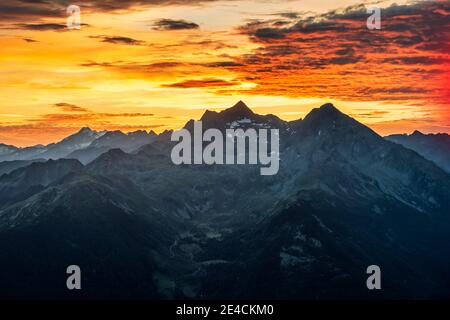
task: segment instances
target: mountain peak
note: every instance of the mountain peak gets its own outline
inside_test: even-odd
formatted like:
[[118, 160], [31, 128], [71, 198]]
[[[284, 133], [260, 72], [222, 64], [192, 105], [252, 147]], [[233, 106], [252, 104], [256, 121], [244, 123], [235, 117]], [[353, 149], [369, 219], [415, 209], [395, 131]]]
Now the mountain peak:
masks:
[[148, 135], [147, 131], [143, 130], [138, 130], [136, 131], [128, 132], [126, 135], [130, 137], [146, 137]]
[[231, 113], [236, 113], [244, 115], [250, 115], [254, 114], [252, 110], [242, 101], [241, 100], [234, 105], [234, 106], [223, 111], [224, 112]]
[[250, 108], [241, 100], [239, 101], [232, 107], [230, 108], [233, 109], [250, 110]]
[[94, 132], [91, 128], [87, 127], [84, 127], [80, 129], [79, 132], [80, 133], [90, 133]]
[[416, 130], [410, 135], [413, 136], [417, 137], [424, 136], [424, 134], [418, 130]]
[[337, 109], [332, 103], [326, 103], [321, 106], [321, 107], [313, 109], [305, 118], [305, 120], [319, 119], [326, 120], [335, 120], [345, 115]]
[[353, 137], [372, 137], [369, 139], [382, 139], [376, 133], [356, 120], [340, 111], [330, 103], [327, 103], [318, 108], [313, 109], [304, 119], [298, 129], [298, 131], [303, 131], [304, 134], [309, 133], [325, 137], [325, 136], [334, 138], [339, 135], [343, 135], [339, 138], [343, 139], [350, 131]]
[[325, 103], [321, 107], [317, 108], [322, 112], [333, 113], [342, 113], [331, 103]]
[[253, 111], [242, 101], [237, 102], [233, 107], [223, 110], [223, 111], [219, 113], [222, 114], [232, 119], [249, 118], [255, 115]]
[[[62, 140], [57, 143], [53, 143], [47, 146], [53, 148], [54, 151], [57, 147], [63, 146], [64, 148], [65, 149], [73, 147], [81, 143], [88, 143], [92, 142], [96, 137], [97, 139], [97, 132], [93, 130], [88, 127], [83, 127], [77, 132], [73, 134], [66, 137]], [[60, 157], [58, 155], [56, 158]]]
[[126, 136], [126, 134], [119, 130], [114, 130], [112, 131], [108, 131], [102, 136], [105, 137], [113, 137], [122, 136]]
[[[222, 125], [228, 122], [245, 118], [253, 118], [256, 114], [242, 101], [240, 101], [233, 106], [220, 112], [218, 112], [207, 110], [205, 112], [201, 118], [201, 121], [206, 122], [208, 126], [213, 127], [217, 126], [222, 127]], [[185, 128], [188, 128], [192, 126], [192, 120], [185, 124]]]

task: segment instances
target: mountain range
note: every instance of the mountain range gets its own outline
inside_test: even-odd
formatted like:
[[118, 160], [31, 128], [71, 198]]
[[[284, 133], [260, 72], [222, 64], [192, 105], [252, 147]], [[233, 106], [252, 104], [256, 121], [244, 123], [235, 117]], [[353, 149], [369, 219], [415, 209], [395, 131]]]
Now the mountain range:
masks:
[[[140, 132], [126, 135], [118, 132], [99, 133], [85, 128], [69, 138], [78, 149], [62, 144], [43, 147], [37, 162], [24, 163], [0, 177], [0, 296], [11, 298], [81, 298], [218, 299], [347, 299], [351, 298], [390, 299], [449, 298], [450, 294], [450, 174], [436, 161], [389, 138], [384, 138], [330, 104], [314, 109], [303, 119], [287, 122], [272, 115], [258, 115], [240, 101], [233, 107], [220, 112], [206, 111], [202, 118], [204, 128], [275, 128], [280, 130], [280, 170], [276, 176], [261, 176], [257, 167], [249, 165], [174, 165], [169, 157], [171, 149], [170, 132], [159, 134]], [[72, 264], [80, 265], [83, 277], [83, 290], [69, 292], [65, 286], [65, 268]], [[368, 290], [366, 268], [374, 264], [380, 266], [382, 273], [382, 290]], [[57, 153], [81, 159], [41, 160]], [[193, 124], [190, 120], [185, 127], [189, 130]], [[7, 158], [14, 161], [30, 159]]]
[[147, 132], [142, 130], [128, 133], [126, 134], [120, 131], [103, 131], [99, 132], [86, 127], [76, 133], [71, 135], [56, 143], [53, 143], [45, 146], [39, 145], [23, 148], [2, 144], [0, 146], [0, 161], [27, 161], [39, 159], [55, 159], [67, 158], [78, 159], [83, 163], [87, 163], [93, 160], [103, 153], [111, 149], [118, 148], [122, 149], [128, 152], [136, 149], [143, 145], [150, 143], [155, 139], [156, 135], [153, 131]]
[[384, 138], [390, 141], [400, 144], [410, 149], [415, 151], [426, 158], [434, 162], [448, 172], [450, 172], [450, 136], [444, 133], [436, 134], [424, 134], [416, 130], [411, 135], [401, 134], [390, 135]]
[[[112, 149], [120, 149], [129, 153], [136, 151], [144, 145], [149, 144], [157, 140], [158, 135], [154, 131], [147, 132], [143, 130], [126, 133], [119, 131], [95, 131], [85, 126], [77, 132], [56, 143], [20, 148], [12, 145], [0, 144], [0, 175], [10, 172], [15, 169], [37, 161], [54, 160], [65, 158], [76, 159], [85, 164], [89, 163], [105, 152]], [[207, 110], [201, 118], [204, 129], [215, 128], [223, 130], [227, 128], [278, 128], [283, 131], [288, 130], [294, 130], [301, 119], [289, 122], [284, 121], [273, 115], [261, 115], [254, 113], [244, 102], [240, 101], [235, 105], [221, 112], [216, 112]], [[432, 161], [445, 170], [450, 173], [450, 136], [444, 133], [434, 134], [426, 134], [416, 131], [410, 135], [406, 134], [395, 134], [383, 137], [388, 140], [399, 144], [418, 153], [427, 159]], [[183, 128], [193, 130], [193, 120], [189, 120]], [[161, 135], [167, 137], [170, 131], [166, 131]]]

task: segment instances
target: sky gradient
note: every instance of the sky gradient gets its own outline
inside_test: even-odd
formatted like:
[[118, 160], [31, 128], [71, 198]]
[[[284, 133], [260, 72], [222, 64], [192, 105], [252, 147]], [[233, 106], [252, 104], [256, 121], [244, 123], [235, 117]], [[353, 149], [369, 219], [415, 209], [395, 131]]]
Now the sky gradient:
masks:
[[[132, 131], [140, 129], [157, 131], [180, 128], [191, 118], [199, 118], [206, 109], [223, 109], [242, 99], [256, 112], [263, 114], [273, 113], [286, 120], [302, 118], [313, 108], [328, 102], [382, 134], [411, 132], [417, 129], [426, 132], [450, 132], [450, 1], [395, 1], [309, 0], [246, 0], [242, 1], [186, 0], [113, 1], [87, 0], [74, 2], [61, 0], [51, 1], [12, 0], [0, 5], [0, 143], [24, 146], [54, 142], [86, 126], [96, 129]], [[71, 3], [81, 7], [81, 30], [69, 30], [66, 26], [66, 9]], [[366, 28], [367, 7], [381, 6], [381, 30], [370, 30]]]

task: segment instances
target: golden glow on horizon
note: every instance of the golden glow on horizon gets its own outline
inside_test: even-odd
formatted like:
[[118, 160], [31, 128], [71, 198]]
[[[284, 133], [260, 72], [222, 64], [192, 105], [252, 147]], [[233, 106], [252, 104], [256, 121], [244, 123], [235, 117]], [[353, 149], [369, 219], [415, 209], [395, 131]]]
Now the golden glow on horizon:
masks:
[[[407, 132], [417, 129], [429, 132], [450, 131], [450, 124], [446, 122], [427, 121], [431, 117], [429, 108], [406, 101], [358, 101], [323, 97], [312, 90], [307, 95], [300, 97], [272, 95], [269, 87], [259, 86], [239, 67], [234, 68], [222, 67], [214, 63], [230, 62], [254, 52], [260, 46], [236, 28], [255, 18], [267, 17], [275, 12], [306, 11], [324, 12], [331, 9], [359, 3], [359, 1], [309, 1], [262, 2], [249, 0], [234, 2], [222, 1], [194, 6], [166, 6], [126, 11], [119, 13], [82, 13], [82, 23], [89, 24], [80, 30], [62, 31], [38, 31], [3, 28], [0, 37], [0, 143], [24, 146], [54, 142], [84, 126], [100, 129], [131, 131], [141, 129], [158, 131], [181, 127], [191, 118], [198, 119], [206, 109], [218, 110], [232, 106], [237, 100], [243, 100], [257, 113], [265, 114], [272, 113], [287, 121], [302, 118], [313, 108], [330, 101], [341, 110], [373, 128], [381, 134]], [[192, 21], [200, 25], [199, 29], [167, 31], [153, 30], [151, 24], [161, 18]], [[61, 23], [61, 19], [45, 19], [38, 23]], [[282, 81], [295, 83], [299, 79], [286, 76]], [[310, 77], [328, 77], [319, 70]], [[57, 105], [64, 103], [80, 108], [64, 108]], [[355, 88], [360, 85], [357, 79], [348, 84]]]

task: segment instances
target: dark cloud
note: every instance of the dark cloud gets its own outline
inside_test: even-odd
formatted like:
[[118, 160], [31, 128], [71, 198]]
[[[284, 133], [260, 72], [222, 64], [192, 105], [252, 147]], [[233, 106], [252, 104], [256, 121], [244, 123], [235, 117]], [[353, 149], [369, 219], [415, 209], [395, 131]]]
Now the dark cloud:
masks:
[[137, 40], [132, 38], [121, 36], [112, 36], [100, 35], [98, 36], [89, 36], [90, 38], [99, 39], [103, 42], [115, 44], [135, 45], [145, 45], [146, 43], [147, 42], [141, 40]]
[[124, 61], [106, 62], [102, 62], [88, 61], [90, 62], [81, 63], [80, 66], [87, 67], [113, 67], [120, 66], [123, 62]]
[[[54, 106], [68, 113], [61, 114], [57, 113], [53, 114], [47, 114], [42, 117], [49, 119], [65, 120], [76, 119], [89, 119], [96, 120], [101, 119], [123, 117], [127, 118], [138, 117], [152, 117], [155, 115], [151, 113], [101, 113], [92, 111], [84, 107], [82, 107], [72, 104], [63, 102], [61, 103], [56, 103]], [[43, 118], [38, 118], [31, 121], [41, 121]]]
[[216, 67], [220, 68], [227, 67], [239, 67], [244, 66], [243, 64], [232, 61], [221, 61], [217, 62], [214, 62], [203, 64], [204, 66], [216, 68]]
[[354, 113], [350, 115], [354, 117], [373, 118], [384, 118], [387, 114], [391, 113], [389, 111], [379, 110], [373, 110], [375, 111], [370, 111], [359, 113]]
[[171, 84], [163, 85], [163, 87], [170, 88], [194, 88], [215, 87], [226, 87], [239, 85], [239, 83], [234, 81], [230, 81], [214, 78], [204, 78], [206, 79], [196, 80], [188, 80]]
[[228, 44], [222, 41], [215, 40], [211, 40], [207, 39], [209, 40], [194, 41], [190, 40], [186, 40], [179, 43], [172, 45], [175, 46], [194, 46], [205, 47], [209, 47], [215, 50], [226, 49], [234, 49], [238, 48], [237, 46]]
[[352, 47], [342, 47], [344, 48], [339, 48], [334, 52], [335, 54], [340, 56], [342, 55], [346, 56], [348, 55], [352, 55], [356, 52], [355, 51]]
[[335, 57], [328, 59], [328, 61], [324, 64], [334, 64], [339, 65], [350, 64], [354, 64], [360, 61], [362, 61], [364, 60], [364, 56], [353, 56], [349, 55], [351, 56], [339, 57]]
[[63, 31], [68, 30], [66, 24], [52, 23], [43, 23], [39, 24], [17, 24], [15, 28], [25, 30], [40, 31]]
[[162, 19], [157, 21], [153, 24], [153, 29], [158, 30], [187, 30], [198, 29], [199, 25], [193, 22], [189, 22], [184, 20], [183, 20]]
[[[237, 80], [251, 77], [256, 86], [244, 92], [248, 94], [265, 94], [301, 97], [316, 97], [363, 101], [398, 101], [441, 104], [450, 100], [448, 85], [449, 62], [448, 53], [450, 49], [450, 1], [435, 0], [413, 2], [403, 5], [392, 5], [381, 10], [381, 30], [368, 30], [366, 25], [369, 15], [365, 5], [360, 4], [322, 14], [279, 15], [278, 21], [272, 18], [252, 20], [237, 29], [242, 34], [249, 36], [250, 40], [260, 46], [251, 53], [232, 59], [237, 63], [244, 66], [232, 68], [236, 72], [241, 72]], [[439, 66], [442, 72], [438, 72], [435, 66]], [[228, 93], [234, 92], [231, 87]]]
[[[365, 6], [361, 4], [338, 10], [334, 10], [322, 15], [302, 17], [290, 27], [284, 27], [285, 21], [279, 20], [280, 24], [275, 28], [277, 21], [254, 20], [239, 29], [243, 32], [256, 38], [269, 39], [277, 39], [292, 38], [292, 35], [302, 35], [320, 34], [324, 35], [333, 33], [352, 41], [357, 41], [365, 45], [381, 45], [394, 43], [407, 47], [425, 43], [429, 44], [435, 41], [443, 42], [449, 22], [448, 15], [449, 6], [448, 1], [427, 1], [404, 5], [393, 5], [382, 10], [382, 32], [377, 35], [378, 41], [372, 44], [365, 25], [368, 17]], [[298, 37], [298, 41], [304, 41], [305, 37]], [[314, 37], [313, 41], [318, 40]]]
[[185, 64], [182, 64], [184, 63], [171, 61], [172, 62], [159, 62], [148, 64], [145, 66], [147, 67], [151, 69], [152, 69], [171, 68], [181, 66]]
[[[2, 28], [5, 29], [17, 29], [21, 30], [38, 31], [55, 31], [60, 32], [65, 31], [69, 31], [72, 29], [68, 29], [66, 24], [64, 23], [37, 23], [29, 24], [23, 23], [25, 24], [16, 24], [4, 27]], [[90, 25], [86, 24], [81, 24], [82, 28], [83, 26], [86, 27]]]
[[[151, 47], [155, 49], [166, 50], [170, 50], [174, 48], [184, 48], [184, 50], [186, 46], [196, 47], [200, 47], [203, 49], [211, 49], [215, 50], [228, 49], [234, 49], [239, 48], [235, 45], [232, 45], [223, 41], [217, 40], [208, 39], [204, 40], [192, 40], [186, 39], [184, 40], [171, 42], [170, 44], [151, 44]], [[206, 54], [206, 50], [202, 50], [202, 54]]]
[[254, 36], [258, 38], [269, 39], [282, 39], [286, 36], [284, 36], [284, 32], [281, 30], [273, 28], [259, 28], [261, 29], [257, 29], [254, 33]]
[[[84, 7], [91, 11], [115, 11], [127, 9], [136, 9], [144, 7], [159, 6], [182, 5], [198, 5], [217, 1], [219, 0], [119, 0], [79, 0], [75, 3], [82, 8]], [[72, 4], [72, 0], [55, 0], [54, 2], [63, 4], [67, 7], [68, 5]]]
[[283, 31], [286, 33], [293, 33], [291, 32], [309, 34], [313, 33], [334, 32], [345, 32], [351, 27], [345, 23], [334, 21], [318, 21], [320, 22], [306, 20], [306, 23], [302, 20], [297, 23], [292, 27]]
[[75, 4], [81, 7], [81, 13], [85, 12], [89, 13], [94, 12], [116, 12], [126, 10], [138, 10], [145, 7], [177, 5], [198, 5], [218, 0], [123, 0], [119, 1], [115, 0], [79, 0], [74, 2], [70, 0], [54, 0], [50, 1], [44, 0], [10, 0], [4, 3], [0, 4], [0, 21], [28, 21], [31, 19], [37, 20], [47, 18], [59, 18], [67, 16], [66, 10], [69, 5]]
[[[410, 57], [406, 56], [402, 56], [398, 57], [385, 58], [381, 62], [402, 65], [406, 64], [407, 65], [413, 65], [417, 64], [422, 65], [427, 65], [440, 64], [448, 62], [450, 62], [450, 59], [442, 57], [419, 56], [414, 56]], [[422, 73], [427, 71], [422, 69]]]
[[39, 41], [29, 38], [23, 38], [24, 41], [30, 43], [37, 42]]
[[427, 89], [423, 88], [416, 88], [401, 86], [397, 87], [386, 87], [376, 88], [364, 87], [359, 90], [365, 94], [383, 93], [381, 94], [419, 94], [431, 92]]
[[175, 61], [164, 61], [152, 63], [124, 61], [101, 62], [90, 61], [80, 64], [80, 66], [87, 67], [100, 67], [109, 69], [112, 71], [117, 72], [123, 75], [127, 74], [131, 77], [135, 77], [139, 79], [145, 78], [150, 79], [154, 77], [160, 79], [171, 79], [181, 73], [187, 76], [188, 75], [196, 76], [201, 73], [199, 70], [202, 65], [200, 64], [187, 63]]
[[[193, 76], [202, 75], [208, 68], [231, 69], [229, 70], [239, 69], [245, 66], [245, 64], [230, 60], [224, 61], [218, 61], [201, 63], [176, 61], [164, 61], [152, 63], [128, 62], [123, 61], [103, 62], [89, 61], [79, 64], [81, 67], [96, 67], [109, 68], [122, 73], [126, 72], [137, 73], [141, 76], [149, 76], [156, 75], [160, 78], [162, 74], [171, 78], [171, 75], [176, 76], [183, 72], [184, 76], [189, 74]], [[230, 59], [233, 57], [227, 56]]]
[[52, 4], [40, 1], [33, 2], [29, 1], [13, 0], [8, 2], [8, 4], [4, 3], [0, 4], [0, 21], [10, 22], [19, 21], [27, 21], [31, 19], [37, 20], [37, 19], [49, 17], [52, 18], [57, 18], [61, 17], [66, 16], [65, 10], [61, 7], [53, 5]]
[[89, 112], [89, 110], [85, 108], [77, 106], [77, 105], [66, 103], [58, 103], [54, 105], [64, 111], [69, 112]]
[[298, 16], [300, 16], [298, 12], [283, 12], [281, 13], [275, 14], [278, 15], [281, 17], [291, 19], [296, 19], [300, 17]]
[[292, 22], [283, 20], [279, 20], [274, 22], [271, 24], [275, 27], [282, 27], [290, 24]]

